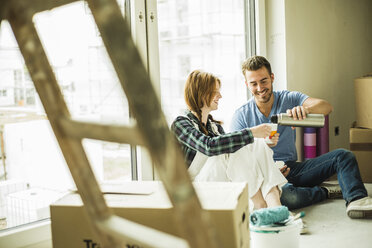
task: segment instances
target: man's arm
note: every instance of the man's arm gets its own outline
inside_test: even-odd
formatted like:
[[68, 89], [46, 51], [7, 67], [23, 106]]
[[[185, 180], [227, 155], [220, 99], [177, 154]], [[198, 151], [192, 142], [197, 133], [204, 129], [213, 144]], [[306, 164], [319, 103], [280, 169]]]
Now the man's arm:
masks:
[[303, 107], [308, 110], [308, 113], [314, 113], [327, 115], [331, 113], [333, 110], [333, 106], [328, 102], [322, 99], [314, 98], [310, 97], [306, 99], [303, 104]]
[[302, 106], [297, 106], [291, 109], [288, 109], [287, 112], [288, 115], [293, 117], [294, 120], [298, 119], [301, 120], [306, 116], [306, 114], [312, 113], [328, 115], [329, 114], [333, 111], [333, 106], [325, 100], [316, 98], [309, 97], [304, 101]]

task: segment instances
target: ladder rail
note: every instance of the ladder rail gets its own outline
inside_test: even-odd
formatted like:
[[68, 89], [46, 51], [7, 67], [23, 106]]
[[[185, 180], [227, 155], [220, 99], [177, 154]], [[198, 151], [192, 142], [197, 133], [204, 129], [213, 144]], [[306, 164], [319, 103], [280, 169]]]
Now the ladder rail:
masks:
[[33, 13], [26, 2], [17, 1], [8, 6], [8, 14], [7, 18], [10, 24], [30, 74], [45, 110], [60, 147], [71, 173], [88, 214], [90, 218], [88, 218], [103, 247], [120, 247], [120, 245], [116, 242], [107, 234], [99, 231], [95, 223], [96, 219], [102, 220], [112, 215], [111, 211], [107, 206], [94, 175], [87, 158], [80, 139], [76, 139], [66, 136], [66, 130], [63, 130], [59, 124], [60, 118], [69, 119], [70, 115], [54, 74], [43, 49], [42, 45], [32, 21]]

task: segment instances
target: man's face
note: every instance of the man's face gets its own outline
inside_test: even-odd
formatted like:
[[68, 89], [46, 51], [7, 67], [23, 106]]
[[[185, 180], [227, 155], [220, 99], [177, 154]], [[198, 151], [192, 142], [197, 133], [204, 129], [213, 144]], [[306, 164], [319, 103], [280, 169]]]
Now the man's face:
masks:
[[265, 103], [269, 102], [272, 96], [272, 84], [274, 79], [274, 75], [273, 74], [269, 75], [269, 73], [266, 67], [261, 67], [261, 68], [255, 71], [245, 71], [245, 82], [250, 91], [253, 95], [254, 96], [257, 103]]

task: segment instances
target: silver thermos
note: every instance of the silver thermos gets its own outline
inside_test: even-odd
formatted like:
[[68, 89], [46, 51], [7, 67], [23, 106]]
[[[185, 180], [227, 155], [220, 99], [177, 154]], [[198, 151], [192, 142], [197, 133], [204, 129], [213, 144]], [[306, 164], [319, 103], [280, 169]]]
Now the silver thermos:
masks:
[[325, 123], [325, 118], [323, 114], [307, 114], [306, 118], [301, 120], [293, 120], [293, 117], [289, 117], [286, 113], [280, 113], [282, 114], [274, 115], [270, 118], [272, 123], [276, 123], [279, 125], [285, 126], [302, 127], [323, 127]]

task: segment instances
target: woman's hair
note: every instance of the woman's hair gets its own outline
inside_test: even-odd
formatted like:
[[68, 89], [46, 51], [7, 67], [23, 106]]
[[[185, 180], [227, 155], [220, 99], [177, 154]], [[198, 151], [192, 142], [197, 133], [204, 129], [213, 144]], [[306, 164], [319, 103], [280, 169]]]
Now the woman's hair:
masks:
[[[185, 102], [190, 110], [196, 113], [198, 118], [201, 123], [201, 109], [204, 105], [209, 106], [214, 96], [215, 96], [216, 84], [217, 83], [221, 85], [220, 79], [210, 73], [204, 72], [199, 70], [195, 70], [190, 73], [186, 81], [184, 93]], [[201, 124], [201, 131], [206, 134], [209, 134], [205, 126]], [[213, 119], [211, 115], [209, 115], [208, 118], [215, 122], [220, 123], [220, 122]]]

